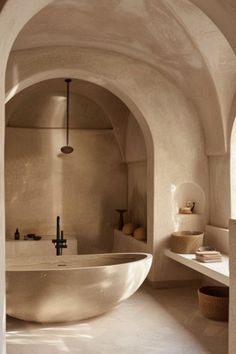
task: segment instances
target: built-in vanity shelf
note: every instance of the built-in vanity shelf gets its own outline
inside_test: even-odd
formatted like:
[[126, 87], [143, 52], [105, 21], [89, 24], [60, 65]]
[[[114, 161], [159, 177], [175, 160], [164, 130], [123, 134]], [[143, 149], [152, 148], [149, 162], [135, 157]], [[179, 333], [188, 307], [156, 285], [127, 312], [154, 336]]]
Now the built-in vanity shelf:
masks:
[[165, 250], [165, 255], [170, 258], [182, 264], [215, 280], [227, 286], [229, 286], [229, 257], [225, 255], [222, 255], [222, 262], [212, 263], [202, 263], [197, 261], [194, 254], [183, 254], [175, 253], [168, 249]]
[[125, 235], [122, 231], [115, 229], [114, 231], [113, 250], [115, 252], [147, 252], [147, 243], [144, 241], [136, 240], [133, 236]]

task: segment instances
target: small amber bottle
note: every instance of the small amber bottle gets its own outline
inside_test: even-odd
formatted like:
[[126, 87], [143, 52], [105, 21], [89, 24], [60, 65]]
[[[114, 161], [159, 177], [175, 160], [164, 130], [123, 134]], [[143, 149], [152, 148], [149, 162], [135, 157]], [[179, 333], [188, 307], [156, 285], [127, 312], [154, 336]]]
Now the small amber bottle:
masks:
[[15, 240], [19, 240], [20, 238], [20, 234], [18, 229], [17, 227], [14, 235]]

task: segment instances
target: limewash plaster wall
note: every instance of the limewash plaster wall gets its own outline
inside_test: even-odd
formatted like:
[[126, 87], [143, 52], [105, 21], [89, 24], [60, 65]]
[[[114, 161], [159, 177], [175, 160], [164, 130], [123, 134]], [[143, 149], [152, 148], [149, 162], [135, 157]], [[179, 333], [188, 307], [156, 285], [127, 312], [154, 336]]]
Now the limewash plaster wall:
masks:
[[[128, 162], [128, 180], [123, 183], [124, 191], [126, 183], [128, 186], [128, 203], [118, 203], [113, 209], [127, 207], [126, 220], [132, 221], [137, 225], [146, 227], [147, 223], [147, 170], [145, 141], [141, 130], [136, 120], [125, 105], [115, 96], [103, 88], [87, 81], [73, 79], [70, 88], [70, 127], [91, 130], [88, 136], [92, 136], [92, 129], [113, 129], [112, 133], [120, 150], [125, 170], [125, 163]], [[61, 128], [65, 126], [65, 84], [63, 78], [44, 81], [29, 87], [12, 98], [6, 106], [6, 121], [8, 127], [27, 128]], [[83, 230], [88, 221], [84, 214], [89, 213], [86, 207], [77, 224], [77, 236], [81, 242], [78, 252], [92, 252], [99, 249], [99, 241], [101, 250], [110, 250], [112, 240], [112, 227], [117, 227], [118, 214], [106, 215], [110, 220], [106, 222], [106, 227], [110, 230], [104, 231], [105, 225], [89, 237], [100, 240], [93, 240], [94, 245], [78, 235], [90, 234]], [[10, 188], [15, 183], [11, 181], [7, 190], [7, 200], [6, 209], [7, 237], [13, 234], [16, 227], [16, 210], [17, 199], [20, 193], [22, 200], [22, 192], [16, 190], [20, 183], [16, 183], [16, 188]], [[36, 217], [25, 219], [20, 211], [18, 216], [24, 221], [23, 229], [24, 233], [32, 232], [32, 223]], [[36, 232], [51, 235], [56, 232], [54, 223], [50, 219], [51, 229], [42, 230], [45, 226], [41, 225], [42, 229]], [[31, 182], [24, 186], [24, 192], [29, 198], [32, 193]], [[96, 223], [101, 223], [99, 214], [93, 221], [89, 220], [91, 230]], [[8, 144], [17, 144], [17, 139], [6, 140], [7, 151], [9, 151]], [[63, 187], [58, 184], [53, 187], [59, 196]], [[6, 162], [7, 173], [6, 180], [11, 175], [8, 158]], [[79, 194], [81, 192], [80, 183], [71, 184]], [[51, 198], [49, 205], [55, 203], [59, 209], [61, 202]], [[63, 199], [64, 210], [68, 209], [69, 200]], [[44, 144], [43, 139], [38, 140], [38, 150]], [[49, 137], [54, 141], [58, 133], [53, 134], [54, 129]], [[19, 181], [23, 183], [25, 176], [18, 176]], [[55, 163], [51, 168], [50, 173], [54, 174]], [[71, 226], [66, 226], [70, 230], [75, 221], [71, 220]], [[40, 196], [39, 209], [42, 204], [41, 199], [45, 196]], [[73, 173], [70, 164], [68, 173]], [[79, 149], [79, 155], [83, 154], [83, 149]], [[104, 236], [105, 232], [110, 234], [109, 237]], [[101, 187], [100, 194], [100, 200], [103, 192]], [[36, 205], [36, 196], [32, 196]], [[97, 179], [96, 173], [93, 178]], [[104, 195], [104, 202], [107, 197]], [[112, 159], [110, 155], [108, 161]]]
[[205, 153], [205, 147], [202, 127], [193, 105], [176, 86], [156, 70], [141, 62], [116, 53], [84, 48], [69, 48], [58, 48], [43, 48], [27, 51], [13, 52], [8, 65], [7, 86], [7, 94], [8, 98], [22, 89], [41, 80], [64, 76], [69, 76], [94, 82], [108, 89], [123, 100], [138, 121], [145, 139], [147, 154], [147, 218], [148, 248], [150, 252], [154, 253], [154, 263], [150, 278], [154, 281], [161, 281], [191, 278], [193, 274], [187, 270], [179, 271], [180, 267], [163, 257], [163, 249], [167, 244], [170, 233], [178, 228], [172, 214], [173, 195], [175, 190], [180, 184], [188, 182], [197, 184], [205, 195], [206, 203], [203, 214], [204, 220], [208, 222], [208, 162]]
[[126, 143], [125, 156], [128, 168], [128, 215], [127, 217], [128, 221], [132, 221], [137, 226], [147, 227], [147, 156], [144, 138], [141, 130], [137, 122], [131, 114], [128, 119], [126, 134]]
[[[1, 8], [0, 19], [0, 33], [4, 33], [4, 36], [1, 36], [0, 45], [1, 58], [0, 63], [0, 75], [1, 79], [0, 84], [0, 141], [2, 142], [2, 146], [0, 150], [0, 171], [2, 171], [2, 175], [0, 179], [0, 194], [1, 198], [0, 207], [0, 265], [0, 339], [0, 349], [2, 354], [6, 354], [5, 337], [5, 203], [2, 201], [5, 200], [4, 193], [5, 188], [4, 181], [4, 151], [5, 129], [5, 77], [8, 58], [14, 41], [19, 32], [29, 19], [31, 17], [39, 11], [45, 6], [50, 3], [50, 0], [41, 0], [33, 4], [31, 0], [25, 0], [24, 5], [11, 0], [7, 0], [6, 6], [4, 1], [5, 7]], [[18, 15], [21, 9], [21, 16]]]
[[229, 225], [230, 230], [229, 237], [230, 242], [229, 240], [230, 248], [229, 246], [230, 268], [230, 295], [229, 318], [229, 354], [233, 354], [235, 353], [236, 341], [236, 335], [235, 337], [236, 329], [236, 300], [235, 296], [236, 290], [236, 256], [235, 258], [236, 250], [236, 221], [235, 219], [231, 219]]
[[70, 134], [70, 141], [75, 151], [70, 155], [64, 155], [59, 152], [65, 140], [65, 129], [40, 129], [6, 128], [6, 237], [12, 237], [17, 226], [22, 234], [31, 233], [36, 233], [40, 235], [55, 235], [56, 216], [60, 214], [62, 227], [66, 236], [75, 236], [78, 240], [78, 253], [91, 253], [110, 250], [112, 246], [113, 229], [118, 219], [115, 209], [127, 207], [127, 167], [122, 161], [117, 143], [112, 131], [106, 131], [72, 130]]
[[225, 228], [229, 228], [229, 219], [231, 216], [231, 210], [230, 203], [231, 205], [230, 176], [230, 154], [229, 153], [219, 156], [209, 156], [209, 172], [210, 194], [210, 224], [216, 226]]
[[128, 163], [128, 220], [135, 224], [137, 226], [141, 226], [145, 228], [147, 227], [147, 161], [137, 161], [132, 163]]

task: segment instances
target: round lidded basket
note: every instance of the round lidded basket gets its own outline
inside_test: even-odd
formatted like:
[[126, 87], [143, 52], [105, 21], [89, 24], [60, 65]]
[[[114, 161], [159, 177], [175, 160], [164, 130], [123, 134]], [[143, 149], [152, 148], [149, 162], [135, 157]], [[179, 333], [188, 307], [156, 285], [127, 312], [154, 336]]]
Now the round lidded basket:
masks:
[[229, 287], [211, 286], [207, 286], [199, 289], [198, 292], [199, 306], [200, 310], [204, 317], [214, 320], [219, 321], [228, 321], [229, 309]]
[[200, 247], [203, 245], [203, 241], [204, 233], [200, 231], [178, 231], [180, 232], [175, 232], [171, 234], [170, 243], [170, 248], [172, 252], [183, 254], [188, 254], [195, 253], [198, 249]]

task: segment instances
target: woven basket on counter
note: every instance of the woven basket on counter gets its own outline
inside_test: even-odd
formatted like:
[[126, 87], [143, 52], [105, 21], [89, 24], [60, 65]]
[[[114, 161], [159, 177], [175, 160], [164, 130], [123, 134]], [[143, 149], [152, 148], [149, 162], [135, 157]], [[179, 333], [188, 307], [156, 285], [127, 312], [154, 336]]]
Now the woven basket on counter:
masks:
[[199, 307], [202, 314], [207, 318], [218, 321], [228, 321], [229, 307], [229, 287], [211, 286], [207, 286], [199, 289], [198, 291]]
[[176, 232], [172, 233], [170, 241], [170, 248], [172, 252], [183, 254], [188, 254], [195, 253], [198, 249], [200, 247], [203, 245], [203, 240], [204, 234], [203, 232], [193, 231], [178, 231], [180, 232]]

